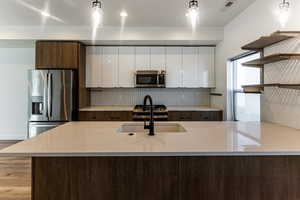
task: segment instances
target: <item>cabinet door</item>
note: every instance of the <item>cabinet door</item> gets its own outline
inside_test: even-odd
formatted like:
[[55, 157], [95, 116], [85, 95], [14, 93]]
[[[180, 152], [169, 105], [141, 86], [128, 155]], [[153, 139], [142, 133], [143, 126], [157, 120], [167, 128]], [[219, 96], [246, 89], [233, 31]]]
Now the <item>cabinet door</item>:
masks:
[[198, 65], [199, 71], [198, 71], [200, 87], [209, 88], [215, 87], [215, 48], [213, 47], [199, 47], [198, 50], [199, 55], [198, 60]]
[[78, 57], [80, 56], [79, 53], [80, 43], [78, 42], [63, 42], [43, 41], [38, 41], [36, 44], [36, 68], [39, 69], [78, 69], [80, 64], [79, 65], [79, 61]]
[[167, 72], [166, 81], [166, 87], [169, 88], [177, 88], [182, 87], [182, 48], [180, 47], [167, 47], [166, 50], [166, 74]]
[[102, 66], [102, 84], [101, 84], [103, 88], [112, 88], [117, 87], [117, 75], [118, 57], [118, 48], [116, 47], [103, 47]]
[[166, 68], [166, 48], [164, 47], [151, 47], [150, 50], [150, 58], [151, 70], [157, 70], [159, 71], [164, 70], [165, 72]]
[[136, 66], [136, 70], [150, 70], [150, 48], [148, 47], [137, 47], [135, 48], [136, 54], [136, 63], [135, 61]]
[[200, 87], [198, 70], [198, 48], [196, 47], [184, 47], [183, 50], [183, 67], [182, 65], [183, 71], [183, 87], [188, 88], [195, 88]]
[[87, 47], [86, 56], [86, 87], [89, 88], [94, 88], [101, 87], [101, 81], [102, 61], [102, 48], [100, 47]]
[[118, 73], [118, 86], [121, 87], [131, 88], [134, 87], [134, 83], [135, 65], [135, 48], [133, 47], [119, 47], [119, 59], [118, 64], [119, 62]]

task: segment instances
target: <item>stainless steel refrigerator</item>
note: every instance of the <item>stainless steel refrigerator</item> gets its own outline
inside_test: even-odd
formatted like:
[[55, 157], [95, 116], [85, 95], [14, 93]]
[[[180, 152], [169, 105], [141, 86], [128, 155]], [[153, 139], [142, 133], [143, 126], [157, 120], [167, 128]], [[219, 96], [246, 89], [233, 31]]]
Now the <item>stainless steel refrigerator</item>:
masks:
[[29, 114], [28, 133], [28, 137], [33, 137], [38, 135], [46, 131], [56, 127], [66, 122], [74, 120], [75, 109], [74, 87], [75, 89], [74, 71], [70, 70], [29, 70]]

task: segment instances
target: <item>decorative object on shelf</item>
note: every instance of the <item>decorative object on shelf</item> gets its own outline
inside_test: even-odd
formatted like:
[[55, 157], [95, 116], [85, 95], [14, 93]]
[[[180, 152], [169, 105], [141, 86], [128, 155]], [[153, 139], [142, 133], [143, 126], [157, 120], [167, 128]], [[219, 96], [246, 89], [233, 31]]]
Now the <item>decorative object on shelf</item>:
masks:
[[284, 60], [295, 59], [300, 59], [300, 54], [283, 54], [279, 53], [281, 54], [275, 54], [250, 61], [242, 64], [243, 66], [252, 67], [257, 67], [261, 68], [266, 64], [268, 64]]

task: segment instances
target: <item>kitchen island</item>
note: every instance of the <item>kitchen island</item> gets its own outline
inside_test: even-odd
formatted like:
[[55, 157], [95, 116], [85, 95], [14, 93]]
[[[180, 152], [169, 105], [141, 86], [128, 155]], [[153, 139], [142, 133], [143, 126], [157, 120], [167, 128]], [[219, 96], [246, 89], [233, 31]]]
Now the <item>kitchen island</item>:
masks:
[[[32, 157], [32, 184], [33, 190], [32, 199], [37, 200], [73, 200], [90, 199], [136, 200], [145, 199], [166, 200], [170, 199], [187, 200], [202, 199], [207, 200], [256, 199], [289, 199], [294, 200], [299, 199], [300, 175], [300, 131], [295, 129], [269, 123], [244, 122], [180, 122], [167, 124], [177, 124], [183, 127], [182, 131], [170, 132], [158, 132], [156, 136], [148, 136], [146, 132], [131, 133], [121, 130], [122, 125], [135, 123], [107, 122], [71, 122], [49, 131], [39, 136], [12, 146], [0, 151], [0, 156], [19, 156]], [[157, 126], [166, 125], [157, 123]]]

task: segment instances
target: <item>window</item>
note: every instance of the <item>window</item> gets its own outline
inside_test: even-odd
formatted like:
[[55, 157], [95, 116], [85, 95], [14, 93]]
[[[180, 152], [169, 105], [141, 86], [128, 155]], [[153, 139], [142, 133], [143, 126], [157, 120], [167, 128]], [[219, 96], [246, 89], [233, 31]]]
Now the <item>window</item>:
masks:
[[239, 121], [260, 121], [260, 94], [247, 94], [243, 93], [242, 85], [261, 84], [261, 68], [246, 67], [241, 64], [251, 60], [260, 58], [260, 53], [255, 53], [253, 54], [249, 54], [245, 56], [241, 56], [236, 59], [232, 60], [231, 65], [233, 67], [232, 71], [233, 75], [231, 77], [233, 78], [232, 83], [232, 91], [233, 98], [232, 96], [233, 116], [234, 120]]

